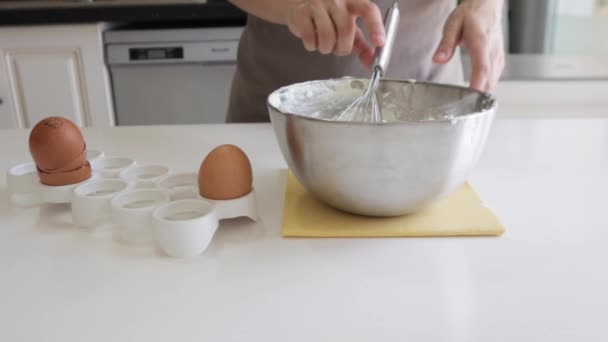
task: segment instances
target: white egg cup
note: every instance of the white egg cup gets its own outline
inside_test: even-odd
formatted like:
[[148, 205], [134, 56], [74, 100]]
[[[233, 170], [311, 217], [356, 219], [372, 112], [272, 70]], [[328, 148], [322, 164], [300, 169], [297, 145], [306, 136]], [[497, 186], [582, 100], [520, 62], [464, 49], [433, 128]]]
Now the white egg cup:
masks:
[[199, 190], [198, 187], [198, 175], [195, 173], [180, 173], [166, 176], [158, 181], [157, 186], [162, 189], [169, 191], [172, 200], [190, 199], [194, 199], [198, 197]]
[[219, 220], [241, 217], [247, 217], [254, 221], [258, 221], [257, 209], [255, 197], [255, 192], [253, 189], [250, 193], [242, 197], [229, 200], [215, 200], [206, 198], [201, 195], [198, 197], [214, 204], [218, 213]]
[[120, 157], [103, 157], [103, 156], [93, 160], [89, 160], [89, 161], [94, 172], [102, 178], [118, 178], [120, 173], [124, 170], [136, 166], [136, 161], [130, 158]]
[[135, 188], [156, 188], [158, 182], [169, 175], [170, 170], [167, 166], [147, 164], [148, 165], [138, 165], [122, 170], [119, 174], [120, 178], [128, 182], [135, 182]]
[[254, 221], [258, 220], [255, 198], [255, 193], [253, 189], [248, 195], [232, 200], [211, 200], [198, 195], [198, 198], [178, 200], [158, 207], [153, 213], [153, 221], [156, 243], [168, 256], [179, 258], [195, 257], [203, 253], [209, 245], [218, 227], [221, 220], [239, 217], [248, 217]]
[[92, 174], [90, 178], [84, 181], [78, 183], [61, 186], [53, 186], [42, 184], [40, 181], [38, 185], [39, 189], [39, 193], [43, 202], [51, 204], [70, 204], [73, 200], [73, 193], [76, 188], [80, 186], [88, 183], [98, 178], [96, 174]]
[[38, 177], [35, 164], [31, 163], [24, 163], [12, 167], [8, 170], [6, 178], [9, 200], [9, 204], [19, 207], [29, 207], [41, 205], [42, 200], [38, 190], [39, 177]]
[[198, 256], [206, 250], [210, 243], [219, 225], [219, 220], [214, 205], [210, 202], [199, 199], [184, 199], [165, 204], [157, 208], [153, 213], [153, 223], [155, 238], [159, 247], [169, 256], [179, 258], [186, 258]]
[[111, 200], [119, 194], [132, 189], [132, 185], [120, 179], [99, 179], [80, 185], [74, 189], [74, 195], [72, 203], [72, 216], [75, 224], [82, 227], [92, 227], [110, 221], [111, 205]]
[[105, 157], [105, 153], [103, 151], [97, 150], [93, 150], [87, 149], [87, 154], [86, 152], [87, 159], [90, 163], [94, 162], [101, 158]]
[[219, 225], [221, 220], [239, 217], [248, 217], [254, 221], [258, 221], [257, 209], [255, 199], [255, 193], [253, 189], [248, 195], [232, 200], [213, 200], [205, 198], [197, 194], [197, 198], [177, 200], [158, 207], [153, 213], [155, 238], [158, 245], [168, 256], [179, 258], [195, 257], [203, 253], [209, 245]]
[[152, 243], [154, 241], [152, 229], [152, 212], [159, 206], [169, 202], [170, 198], [167, 191], [160, 189], [137, 189], [125, 192], [118, 195], [111, 200], [111, 214], [112, 220], [117, 229], [117, 237], [121, 240], [128, 243], [139, 245]]

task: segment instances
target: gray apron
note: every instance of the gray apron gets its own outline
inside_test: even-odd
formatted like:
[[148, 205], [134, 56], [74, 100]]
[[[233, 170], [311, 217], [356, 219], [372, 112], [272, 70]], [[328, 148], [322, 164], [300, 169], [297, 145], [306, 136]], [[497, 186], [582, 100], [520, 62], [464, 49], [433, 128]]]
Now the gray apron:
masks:
[[[301, 41], [290, 33], [287, 27], [270, 23], [250, 15], [239, 45], [237, 68], [233, 80], [226, 122], [265, 122], [269, 120], [266, 102], [268, 95], [280, 87], [299, 82], [348, 76], [369, 78], [372, 73], [361, 65], [356, 55], [341, 57], [305, 51]], [[446, 83], [461, 83], [463, 79], [462, 64], [458, 52], [452, 61], [446, 65], [437, 65], [432, 62], [432, 57], [441, 38], [444, 22], [456, 5], [456, 0], [399, 0], [401, 15], [400, 25], [386, 78], [397, 79], [412, 79]], [[377, 0], [378, 5], [384, 14], [394, 0]]]

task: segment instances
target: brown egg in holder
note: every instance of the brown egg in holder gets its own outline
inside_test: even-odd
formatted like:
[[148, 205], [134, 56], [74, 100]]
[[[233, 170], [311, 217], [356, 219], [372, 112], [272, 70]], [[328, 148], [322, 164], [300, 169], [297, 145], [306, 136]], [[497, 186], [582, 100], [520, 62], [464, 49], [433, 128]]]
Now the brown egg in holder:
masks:
[[215, 200], [229, 200], [243, 197], [249, 194], [252, 190], [252, 168], [249, 160], [246, 154], [238, 147], [234, 145], [221, 145], [212, 150], [205, 158], [200, 167], [198, 177], [198, 182], [200, 195], [205, 198]]
[[80, 183], [91, 178], [92, 172], [91, 167], [89, 162], [87, 160], [84, 165], [72, 171], [60, 172], [49, 173], [42, 170], [38, 169], [38, 173], [41, 183], [45, 185], [52, 186], [59, 186], [70, 185]]
[[86, 145], [79, 127], [69, 120], [61, 117], [50, 117], [44, 119], [34, 126], [30, 134], [29, 141], [30, 152], [38, 168], [42, 170], [53, 171], [60, 171], [74, 170], [84, 165], [83, 157], [86, 160]]
[[46, 169], [39, 167], [40, 170], [49, 173], [63, 172], [67, 172], [75, 170], [81, 167], [87, 163], [87, 155], [86, 144], [85, 147], [81, 153], [80, 155], [79, 155], [67, 164], [65, 166], [55, 169]]

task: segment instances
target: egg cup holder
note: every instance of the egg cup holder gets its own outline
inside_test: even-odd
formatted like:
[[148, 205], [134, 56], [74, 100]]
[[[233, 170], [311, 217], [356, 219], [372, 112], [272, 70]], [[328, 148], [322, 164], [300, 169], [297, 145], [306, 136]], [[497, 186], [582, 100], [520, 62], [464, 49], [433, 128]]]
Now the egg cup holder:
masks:
[[158, 182], [170, 174], [170, 170], [168, 167], [161, 165], [137, 165], [132, 167], [126, 168], [119, 173], [119, 178], [131, 183], [135, 183], [135, 187], [139, 189], [152, 188], [156, 188]]
[[136, 164], [135, 160], [129, 158], [119, 157], [101, 157], [90, 161], [90, 163], [94, 173], [95, 173], [101, 178], [117, 178], [122, 170], [135, 166]]
[[8, 169], [7, 177], [9, 204], [19, 207], [33, 207], [51, 203], [71, 203], [72, 218], [77, 227], [92, 228], [106, 224], [113, 224], [116, 240], [133, 245], [149, 245], [155, 243], [169, 256], [181, 258], [198, 256], [205, 251], [219, 226], [221, 220], [239, 217], [247, 217], [254, 221], [259, 221], [254, 190], [242, 197], [230, 200], [213, 200], [202, 197], [199, 193], [197, 173], [172, 173], [167, 166], [152, 164], [138, 164], [134, 159], [119, 157], [108, 157], [99, 151], [91, 150], [86, 153], [92, 168], [92, 177], [81, 183], [63, 186], [50, 186], [41, 184], [34, 163], [20, 164]]
[[[14, 206], [19, 207], [32, 207], [41, 205], [43, 203], [69, 203], [71, 200], [71, 191], [80, 184], [76, 184], [62, 187], [52, 187], [41, 184], [37, 172], [36, 166], [32, 161], [14, 166], [8, 170], [6, 178], [8, 193], [9, 203]], [[103, 152], [96, 150], [89, 150], [86, 157], [92, 162], [98, 160], [104, 156]]]
[[196, 173], [181, 173], [170, 175], [158, 181], [157, 186], [168, 191], [172, 200], [191, 199], [199, 197], [198, 176]]
[[105, 223], [110, 221], [111, 209], [110, 203], [112, 199], [123, 193], [132, 189], [133, 185], [119, 179], [98, 179], [86, 183], [79, 186], [74, 189], [72, 204], [72, 212], [73, 222], [77, 225], [83, 227], [90, 227]]
[[199, 255], [206, 250], [216, 231], [219, 226], [219, 219], [215, 205], [210, 202], [199, 199], [182, 199], [162, 205], [155, 210], [152, 217], [154, 233], [157, 242], [159, 246], [167, 255], [179, 258], [194, 257]]
[[39, 190], [39, 182], [36, 167], [34, 163], [24, 163], [12, 167], [8, 170], [6, 178], [9, 203], [18, 207], [27, 207], [38, 206], [43, 202]]
[[200, 198], [206, 201], [213, 203], [217, 209], [217, 214], [220, 220], [225, 219], [230, 219], [240, 217], [248, 217], [254, 221], [258, 221], [257, 210], [255, 198], [255, 193], [252, 189], [250, 193], [240, 198], [229, 200], [216, 200], [208, 199], [199, 195]]
[[139, 245], [146, 245], [154, 242], [154, 236], [152, 231], [153, 219], [152, 214], [156, 209], [162, 205], [170, 202], [170, 197], [167, 191], [160, 189], [150, 188], [140, 189], [142, 188], [120, 194], [111, 199], [111, 218], [116, 228], [115, 232], [117, 239], [130, 244]]

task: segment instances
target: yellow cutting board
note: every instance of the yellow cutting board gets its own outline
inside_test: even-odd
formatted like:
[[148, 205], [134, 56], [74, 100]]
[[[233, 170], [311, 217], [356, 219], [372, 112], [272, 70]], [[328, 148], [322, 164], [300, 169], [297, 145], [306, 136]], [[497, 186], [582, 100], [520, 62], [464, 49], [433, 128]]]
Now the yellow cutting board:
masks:
[[467, 183], [448, 197], [420, 212], [411, 215], [389, 218], [376, 218], [353, 215], [331, 208], [318, 200], [305, 190], [292, 173], [288, 171], [282, 232], [283, 237], [426, 237], [449, 236], [498, 236], [504, 233], [505, 229], [493, 212], [483, 204], [477, 193]]

